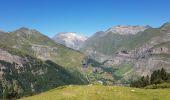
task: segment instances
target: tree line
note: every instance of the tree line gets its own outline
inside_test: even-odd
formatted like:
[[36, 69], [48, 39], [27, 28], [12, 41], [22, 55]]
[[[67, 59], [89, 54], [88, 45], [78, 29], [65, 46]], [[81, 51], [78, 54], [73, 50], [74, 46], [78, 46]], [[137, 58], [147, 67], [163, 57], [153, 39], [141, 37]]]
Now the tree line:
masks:
[[130, 86], [133, 87], [141, 88], [147, 86], [147, 85], [151, 85], [155, 84], [155, 85], [163, 83], [170, 83], [170, 73], [167, 73], [165, 69], [163, 67], [162, 69], [156, 70], [149, 76], [150, 75], [144, 76], [143, 76], [139, 79], [131, 82]]

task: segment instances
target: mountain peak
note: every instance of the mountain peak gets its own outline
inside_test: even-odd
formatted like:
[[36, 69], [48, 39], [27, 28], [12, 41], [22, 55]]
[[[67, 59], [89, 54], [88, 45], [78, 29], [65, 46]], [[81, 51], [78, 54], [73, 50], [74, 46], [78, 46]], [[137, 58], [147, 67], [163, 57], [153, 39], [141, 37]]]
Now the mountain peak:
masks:
[[117, 33], [122, 35], [131, 34], [135, 34], [139, 32], [143, 31], [151, 27], [147, 25], [148, 26], [143, 26], [135, 25], [137, 26], [125, 25], [117, 25], [119, 26], [115, 26], [111, 28], [106, 31], [107, 32]]
[[59, 33], [52, 38], [56, 43], [59, 43], [64, 45], [70, 48], [77, 50], [81, 47], [84, 42], [86, 41], [87, 37], [86, 37], [79, 33], [73, 32], [61, 32]]
[[25, 27], [22, 27], [14, 31], [14, 33], [21, 34], [31, 34], [30, 30], [31, 31], [30, 29]]
[[103, 31], [99, 31], [95, 33], [92, 37], [94, 38], [101, 37], [105, 35], [105, 32]]
[[162, 31], [163, 30], [170, 30], [170, 22], [167, 22], [165, 23], [161, 26]]
[[40, 37], [44, 37], [44, 35], [38, 31], [34, 29], [30, 29], [25, 27], [22, 27], [18, 29], [9, 33], [14, 34], [19, 37], [21, 37], [26, 39], [30, 39], [32, 37], [36, 37], [34, 38]]
[[24, 27], [22, 27], [18, 29], [15, 31], [25, 32], [30, 30], [31, 29]]
[[164, 24], [166, 24], [170, 25], [170, 22], [169, 21]]

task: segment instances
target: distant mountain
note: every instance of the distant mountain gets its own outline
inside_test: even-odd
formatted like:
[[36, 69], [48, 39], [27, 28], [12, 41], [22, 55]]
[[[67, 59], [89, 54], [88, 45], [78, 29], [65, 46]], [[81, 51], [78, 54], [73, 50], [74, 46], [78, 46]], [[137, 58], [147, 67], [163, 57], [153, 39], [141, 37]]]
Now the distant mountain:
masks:
[[150, 26], [146, 25], [148, 26], [129, 26], [131, 25], [123, 26], [119, 26], [121, 25], [117, 26], [111, 28], [106, 31], [106, 33], [110, 32], [119, 34], [123, 35], [132, 34], [138, 34], [136, 33], [141, 32], [147, 29], [148, 28], [150, 28]]
[[161, 30], [166, 30], [164, 31], [169, 30], [170, 30], [170, 22], [167, 22], [161, 26]]
[[65, 46], [76, 50], [80, 50], [79, 49], [83, 44], [86, 40], [88, 38], [80, 34], [72, 32], [62, 32], [60, 33], [59, 33], [52, 38], [56, 43], [59, 43], [65, 45]]
[[170, 71], [170, 55], [170, 25], [169, 23], [165, 23], [165, 24], [158, 28], [153, 28], [144, 26], [125, 26], [127, 27], [118, 26], [110, 29], [104, 32], [99, 32], [93, 35], [93, 36], [86, 40], [85, 44], [82, 46], [81, 51], [85, 53], [85, 54], [103, 64], [112, 70], [114, 75], [119, 76], [119, 78], [122, 78], [121, 83], [125, 82], [125, 80], [130, 80], [137, 77], [138, 76], [150, 74], [153, 70], [155, 70], [159, 69], [163, 67], [168, 71]]
[[111, 28], [105, 31], [106, 32], [101, 31], [94, 34], [93, 36], [86, 40], [86, 41], [82, 47], [81, 50], [87, 54], [92, 56], [99, 60], [99, 58], [102, 62], [106, 57], [107, 59], [106, 55], [109, 56], [114, 52], [120, 48], [121, 47], [130, 46], [130, 44], [126, 45], [131, 38], [135, 36], [133, 35], [137, 35], [137, 33], [141, 33], [142, 32], [148, 28], [151, 28], [147, 26], [115, 26]]

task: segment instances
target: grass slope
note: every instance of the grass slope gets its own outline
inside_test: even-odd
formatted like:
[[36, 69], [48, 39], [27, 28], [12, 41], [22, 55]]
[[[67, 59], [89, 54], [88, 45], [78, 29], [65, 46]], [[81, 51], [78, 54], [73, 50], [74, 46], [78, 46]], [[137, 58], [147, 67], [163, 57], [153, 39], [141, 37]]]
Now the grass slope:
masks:
[[110, 86], [92, 85], [75, 86], [69, 85], [71, 86], [66, 86], [57, 88], [47, 92], [39, 94], [39, 95], [23, 98], [20, 100], [168, 100], [170, 96], [170, 89], [140, 89], [127, 87], [115, 86]]

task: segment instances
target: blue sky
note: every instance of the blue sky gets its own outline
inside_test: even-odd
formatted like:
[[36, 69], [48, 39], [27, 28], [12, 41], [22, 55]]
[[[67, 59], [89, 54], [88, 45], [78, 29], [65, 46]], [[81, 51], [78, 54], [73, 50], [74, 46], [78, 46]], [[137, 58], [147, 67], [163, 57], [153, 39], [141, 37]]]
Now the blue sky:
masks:
[[154, 27], [157, 27], [170, 20], [170, 0], [0, 0], [0, 30], [8, 31], [12, 31], [17, 29], [21, 27], [26, 27], [36, 29], [46, 35], [50, 37], [54, 36], [57, 32], [77, 32], [82, 33], [87, 36], [89, 36], [93, 34], [97, 31], [105, 30], [113, 26], [118, 25], [150, 25]]

